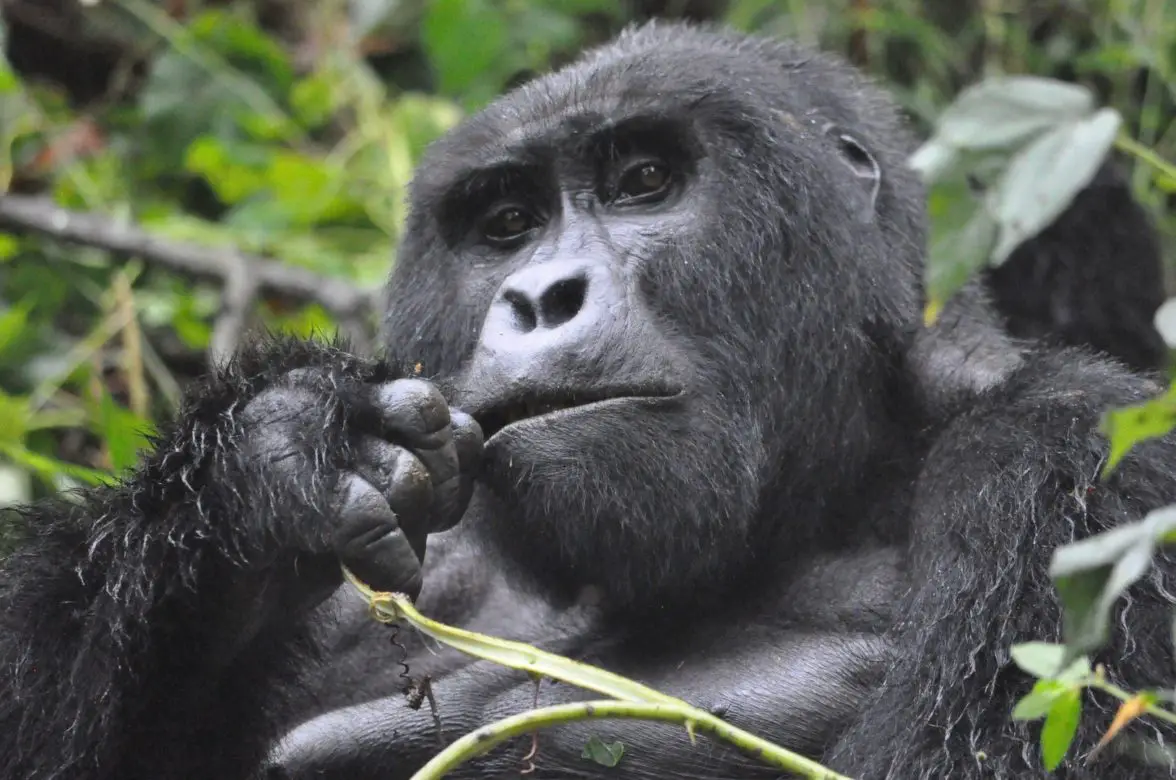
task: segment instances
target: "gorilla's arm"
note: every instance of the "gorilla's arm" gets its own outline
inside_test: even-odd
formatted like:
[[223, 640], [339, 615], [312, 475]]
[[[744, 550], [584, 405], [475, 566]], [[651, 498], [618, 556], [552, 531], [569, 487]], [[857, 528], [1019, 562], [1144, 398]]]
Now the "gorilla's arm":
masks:
[[[337, 348], [292, 341], [253, 348], [190, 394], [175, 424], [160, 435], [155, 450], [120, 484], [24, 508], [30, 537], [0, 568], [0, 749], [4, 778], [82, 778], [249, 777], [256, 772], [284, 717], [280, 693], [298, 676], [300, 649], [309, 647], [306, 614], [340, 582], [336, 551], [349, 556], [338, 535], [350, 519], [388, 521], [390, 511], [368, 483], [351, 477], [362, 447], [347, 431], [370, 383], [391, 380], [386, 365], [357, 360]], [[390, 453], [387, 481], [370, 476], [392, 503], [397, 484], [396, 453]], [[384, 555], [404, 531], [353, 555], [358, 566], [382, 543]]]
[[[1047, 571], [1052, 552], [1063, 544], [1132, 520], [1176, 500], [1176, 442], [1171, 437], [1139, 446], [1105, 483], [1098, 478], [1108, 447], [1096, 429], [1102, 411], [1154, 395], [1157, 386], [1071, 351], [1038, 355], [946, 428], [929, 454], [918, 486], [910, 550], [913, 587], [891, 640], [901, 652], [879, 692], [831, 755], [831, 766], [861, 780], [1004, 777], [1045, 777], [1036, 740], [1041, 723], [1019, 724], [1010, 717], [1016, 702], [1034, 681], [1010, 662], [1009, 647], [1020, 642], [1060, 640], [1060, 607]], [[1106, 662], [1109, 674], [1130, 689], [1165, 686], [1173, 667], [1169, 631], [1176, 581], [1171, 560], [1163, 560], [1131, 594], [1130, 607], [1121, 613], [1112, 645], [1095, 660]], [[1084, 697], [1083, 722], [1069, 759], [1052, 777], [1117, 779], [1148, 777], [1143, 769], [1113, 764], [1106, 756], [1086, 767], [1078, 757], [1090, 750], [1113, 714], [1115, 702], [1096, 695]], [[1155, 776], [1170, 777], [1166, 768]]]

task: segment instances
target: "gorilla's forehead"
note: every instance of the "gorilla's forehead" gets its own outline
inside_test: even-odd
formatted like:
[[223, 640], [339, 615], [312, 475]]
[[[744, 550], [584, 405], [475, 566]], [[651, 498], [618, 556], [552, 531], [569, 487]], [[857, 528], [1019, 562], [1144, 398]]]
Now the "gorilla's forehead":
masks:
[[[638, 117], [730, 124], [746, 121], [748, 127], [763, 128], [766, 119], [799, 118], [787, 128], [802, 135], [822, 124], [803, 84], [805, 68], [819, 55], [786, 42], [777, 42], [753, 53], [746, 51], [747, 43], [687, 28], [675, 28], [678, 35], [668, 37], [665, 26], [638, 30], [556, 72], [527, 83], [499, 98], [434, 145], [427, 168], [434, 183], [459, 179], [468, 169], [569, 148], [567, 144]], [[477, 160], [467, 153], [478, 149]]]

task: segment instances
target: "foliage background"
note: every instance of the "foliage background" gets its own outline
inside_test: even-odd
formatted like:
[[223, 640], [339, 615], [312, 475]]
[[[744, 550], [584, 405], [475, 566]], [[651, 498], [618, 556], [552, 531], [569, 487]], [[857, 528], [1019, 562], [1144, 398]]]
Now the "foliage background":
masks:
[[[793, 37], [843, 54], [890, 86], [922, 135], [962, 87], [998, 73], [1047, 75], [1083, 83], [1125, 116], [1127, 134], [1168, 159], [1176, 158], [1176, 4], [1166, 0], [664, 0], [327, 0], [310, 4], [301, 0], [0, 0], [0, 192], [43, 195], [72, 210], [97, 213], [115, 233], [133, 223], [152, 236], [207, 249], [185, 273], [131, 248], [117, 255], [32, 233], [0, 232], [0, 507], [114, 473], [133, 461], [142, 433], [172, 410], [185, 383], [253, 327], [327, 333], [341, 327], [361, 341], [372, 333], [370, 297], [388, 271], [403, 219], [405, 186], [427, 142], [503, 90], [612, 36], [627, 23], [656, 16], [718, 21], [746, 30]], [[1152, 211], [1163, 234], [1168, 269], [1176, 268], [1176, 185], [1126, 159], [1137, 197]], [[956, 187], [934, 189], [930, 207], [936, 233], [959, 229], [968, 196]], [[234, 275], [267, 258], [271, 281], [256, 287]], [[310, 285], [284, 284], [288, 268], [312, 273]], [[356, 294], [341, 306], [322, 278]]]

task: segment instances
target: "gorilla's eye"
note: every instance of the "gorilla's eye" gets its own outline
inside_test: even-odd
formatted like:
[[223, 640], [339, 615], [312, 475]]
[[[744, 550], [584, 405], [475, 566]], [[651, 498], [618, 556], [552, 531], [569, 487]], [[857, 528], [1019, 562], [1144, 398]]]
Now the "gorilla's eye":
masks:
[[669, 192], [673, 177], [670, 168], [662, 162], [645, 160], [630, 167], [622, 174], [617, 187], [615, 202], [620, 204], [649, 203], [665, 197]]
[[503, 207], [491, 213], [483, 224], [482, 231], [486, 239], [493, 243], [502, 244], [514, 242], [535, 227], [537, 221], [532, 213], [521, 207], [512, 205]]

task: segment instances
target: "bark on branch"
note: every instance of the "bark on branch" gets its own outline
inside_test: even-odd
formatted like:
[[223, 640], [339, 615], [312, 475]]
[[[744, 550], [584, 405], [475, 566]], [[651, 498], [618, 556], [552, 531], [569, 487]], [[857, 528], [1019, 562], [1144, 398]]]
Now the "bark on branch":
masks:
[[210, 351], [215, 360], [231, 353], [240, 338], [248, 309], [257, 293], [271, 293], [298, 301], [318, 303], [332, 314], [352, 339], [358, 339], [365, 347], [368, 340], [364, 324], [378, 309], [378, 291], [363, 289], [344, 281], [266, 258], [228, 249], [199, 247], [153, 236], [136, 226], [99, 214], [79, 212], [61, 208], [46, 198], [0, 194], [0, 229], [16, 232], [35, 232], [63, 242], [98, 248], [123, 257], [138, 257], [144, 261], [194, 278], [217, 281], [223, 286], [224, 309], [215, 327]]

